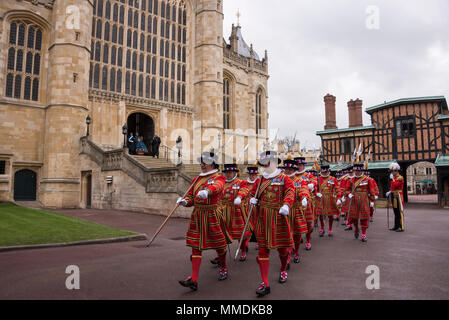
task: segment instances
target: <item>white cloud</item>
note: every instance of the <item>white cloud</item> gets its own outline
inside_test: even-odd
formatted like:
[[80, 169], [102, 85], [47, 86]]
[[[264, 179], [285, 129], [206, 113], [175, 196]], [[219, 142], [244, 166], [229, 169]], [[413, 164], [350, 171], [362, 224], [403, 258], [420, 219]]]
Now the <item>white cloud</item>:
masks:
[[[266, 48], [269, 56], [269, 107], [271, 128], [281, 128], [280, 135], [293, 135], [296, 130], [303, 144], [307, 141], [309, 146], [320, 145], [320, 138], [314, 134], [324, 128], [324, 96], [328, 93], [337, 96], [337, 125], [341, 128], [347, 127], [347, 101], [358, 98], [364, 100], [364, 108], [388, 101], [409, 97], [440, 95], [449, 96], [448, 80], [449, 76], [449, 21], [445, 15], [449, 10], [449, 0], [422, 1], [418, 0], [321, 0], [307, 1], [297, 0], [283, 1], [261, 0], [225, 0], [224, 37], [228, 40], [232, 23], [237, 23], [236, 12], [240, 10], [243, 36], [248, 43], [253, 43], [255, 50], [262, 56]], [[366, 29], [366, 8], [370, 5], [379, 6], [380, 30]], [[364, 114], [364, 124], [369, 125], [369, 116]]]

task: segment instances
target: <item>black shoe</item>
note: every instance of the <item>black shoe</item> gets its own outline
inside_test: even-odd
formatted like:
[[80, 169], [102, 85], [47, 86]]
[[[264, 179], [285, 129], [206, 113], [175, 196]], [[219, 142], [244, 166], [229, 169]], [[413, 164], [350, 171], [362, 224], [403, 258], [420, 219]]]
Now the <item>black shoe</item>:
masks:
[[299, 256], [295, 256], [293, 262], [296, 264], [300, 263], [300, 257]]
[[218, 257], [214, 258], [216, 259], [210, 260], [211, 264], [215, 265], [219, 265], [220, 263], [219, 258]]
[[359, 237], [359, 233], [355, 233], [354, 235], [355, 239], [358, 239]]
[[397, 228], [399, 229], [395, 230], [395, 232], [403, 232], [405, 231], [401, 228]]
[[228, 277], [228, 272], [227, 268], [221, 269], [220, 267], [219, 276], [218, 280], [220, 281], [223, 281], [227, 279]]
[[283, 284], [283, 283], [287, 282], [288, 275], [286, 271], [282, 272], [281, 271], [279, 279], [279, 283]]
[[193, 282], [190, 277], [189, 278], [183, 281], [179, 281], [179, 282], [181, 286], [190, 288], [193, 291], [197, 291], [198, 287], [198, 283], [197, 282]]
[[266, 287], [264, 283], [262, 282], [259, 287], [256, 291], [256, 295], [257, 293], [258, 297], [262, 297], [266, 295], [270, 294], [270, 287]]
[[285, 269], [290, 270], [290, 262], [289, 264], [288, 262], [287, 267], [287, 268]]

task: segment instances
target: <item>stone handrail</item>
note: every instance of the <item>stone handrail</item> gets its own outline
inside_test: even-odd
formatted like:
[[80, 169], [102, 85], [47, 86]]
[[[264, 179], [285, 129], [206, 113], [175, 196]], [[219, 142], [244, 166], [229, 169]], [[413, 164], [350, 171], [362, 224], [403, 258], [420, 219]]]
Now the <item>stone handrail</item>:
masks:
[[119, 149], [108, 151], [104, 151], [87, 137], [82, 137], [80, 145], [81, 149], [80, 154], [84, 154], [88, 156], [96, 163], [100, 166], [102, 171], [112, 171], [121, 170], [139, 184], [145, 187], [147, 193], [176, 193], [182, 196], [189, 186], [192, 179], [182, 172], [179, 167], [151, 169], [145, 167], [125, 152], [125, 149]]

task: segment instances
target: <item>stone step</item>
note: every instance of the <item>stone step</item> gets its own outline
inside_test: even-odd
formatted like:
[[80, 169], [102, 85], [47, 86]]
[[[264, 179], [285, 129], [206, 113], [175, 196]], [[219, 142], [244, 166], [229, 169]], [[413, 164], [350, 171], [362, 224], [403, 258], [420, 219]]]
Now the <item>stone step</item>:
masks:
[[159, 168], [169, 168], [177, 166], [171, 162], [165, 159], [159, 159], [151, 157], [145, 156], [133, 156], [134, 159], [146, 167], [150, 169]]

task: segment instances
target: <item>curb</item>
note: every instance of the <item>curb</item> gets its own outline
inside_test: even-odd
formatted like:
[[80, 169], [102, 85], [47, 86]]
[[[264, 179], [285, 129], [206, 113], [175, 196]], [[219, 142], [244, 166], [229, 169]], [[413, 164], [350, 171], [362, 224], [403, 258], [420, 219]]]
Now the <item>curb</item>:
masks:
[[0, 247], [0, 253], [3, 252], [25, 250], [38, 249], [53, 248], [75, 246], [102, 244], [115, 243], [124, 242], [139, 241], [148, 240], [148, 236], [145, 234], [137, 234], [137, 235], [121, 237], [113, 238], [102, 239], [90, 240], [74, 242], [64, 243], [46, 244], [30, 245], [16, 246], [4, 247]]

